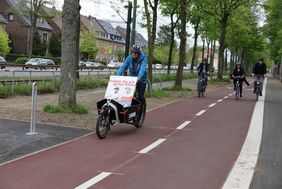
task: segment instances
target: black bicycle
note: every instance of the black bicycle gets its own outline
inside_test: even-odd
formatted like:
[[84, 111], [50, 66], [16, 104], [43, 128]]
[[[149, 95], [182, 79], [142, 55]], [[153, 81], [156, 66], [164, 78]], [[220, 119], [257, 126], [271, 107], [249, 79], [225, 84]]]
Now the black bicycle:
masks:
[[233, 76], [233, 79], [236, 81], [235, 86], [235, 100], [239, 100], [240, 94], [240, 79], [244, 78], [242, 77], [244, 76]]
[[256, 87], [255, 91], [256, 97], [256, 101], [258, 101], [259, 97], [260, 95], [261, 97], [262, 91], [262, 80], [264, 79], [264, 75], [256, 75], [257, 79], [258, 78], [255, 82], [256, 82]]
[[201, 73], [198, 80], [197, 90], [198, 92], [198, 97], [201, 98], [199, 97], [204, 97], [206, 86], [207, 86], [205, 76], [206, 78], [206, 74], [205, 73]]

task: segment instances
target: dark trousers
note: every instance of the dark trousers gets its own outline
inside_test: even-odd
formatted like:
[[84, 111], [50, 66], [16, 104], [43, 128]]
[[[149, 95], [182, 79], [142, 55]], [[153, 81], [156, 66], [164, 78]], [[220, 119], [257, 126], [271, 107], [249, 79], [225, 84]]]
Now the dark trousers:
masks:
[[146, 83], [144, 83], [140, 81], [138, 81], [137, 84], [137, 89], [136, 87], [137, 93], [137, 99], [142, 103], [140, 104], [145, 104], [145, 98], [144, 96], [146, 88]]
[[248, 85], [249, 85], [248, 80], [247, 82], [246, 77], [243, 77], [243, 81]]

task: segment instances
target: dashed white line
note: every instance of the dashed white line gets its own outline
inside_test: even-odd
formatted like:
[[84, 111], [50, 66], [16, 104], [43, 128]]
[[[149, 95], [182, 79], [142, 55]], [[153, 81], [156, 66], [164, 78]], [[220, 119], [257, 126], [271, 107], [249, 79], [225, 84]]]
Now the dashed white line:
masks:
[[224, 99], [220, 99], [216, 102], [222, 102], [223, 100]]
[[263, 95], [260, 100], [256, 103], [253, 113], [248, 133], [241, 151], [239, 156], [233, 168], [223, 186], [222, 189], [232, 189], [249, 188], [252, 180], [256, 164], [258, 159], [261, 142], [263, 130], [264, 105], [267, 80], [266, 78], [263, 90]]
[[186, 121], [175, 129], [180, 130], [181, 130], [191, 123], [191, 121]]
[[225, 96], [224, 99], [227, 99], [228, 97], [229, 96]]
[[200, 116], [206, 112], [206, 110], [202, 110], [196, 114], [196, 116]]
[[210, 108], [215, 106], [216, 104], [217, 103], [213, 103], [211, 104], [207, 107], [211, 107]]
[[234, 95], [232, 94], [232, 93], [228, 95], [230, 96]]
[[167, 140], [165, 139], [159, 139], [147, 147], [138, 152], [138, 153], [143, 154], [147, 153], [158, 146], [159, 145], [165, 141]]
[[107, 172], [103, 172], [98, 175], [94, 177], [86, 182], [75, 188], [76, 189], [87, 189], [99, 182], [112, 174], [113, 173]]

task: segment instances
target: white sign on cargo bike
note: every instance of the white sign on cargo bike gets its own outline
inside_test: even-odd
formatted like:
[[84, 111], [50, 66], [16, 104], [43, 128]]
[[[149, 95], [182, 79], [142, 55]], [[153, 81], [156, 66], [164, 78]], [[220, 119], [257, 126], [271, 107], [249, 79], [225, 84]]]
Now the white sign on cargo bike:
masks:
[[111, 76], [109, 80], [105, 96], [106, 99], [111, 99], [116, 101], [123, 105], [124, 107], [128, 107], [132, 105], [131, 104], [134, 94], [136, 88], [137, 78], [138, 77], [120, 76]]

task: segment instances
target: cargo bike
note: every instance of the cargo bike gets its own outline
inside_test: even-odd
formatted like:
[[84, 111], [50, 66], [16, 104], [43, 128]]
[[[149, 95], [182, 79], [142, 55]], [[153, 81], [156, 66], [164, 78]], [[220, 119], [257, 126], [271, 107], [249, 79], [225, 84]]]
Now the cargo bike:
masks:
[[136, 77], [120, 76], [111, 76], [108, 85], [104, 100], [102, 100], [97, 102], [98, 116], [96, 124], [96, 134], [99, 139], [104, 139], [107, 135], [110, 130], [111, 130], [111, 126], [122, 123], [130, 124], [138, 128], [142, 127], [145, 119], [146, 113], [146, 102], [142, 105], [137, 98], [136, 87], [137, 79]]

